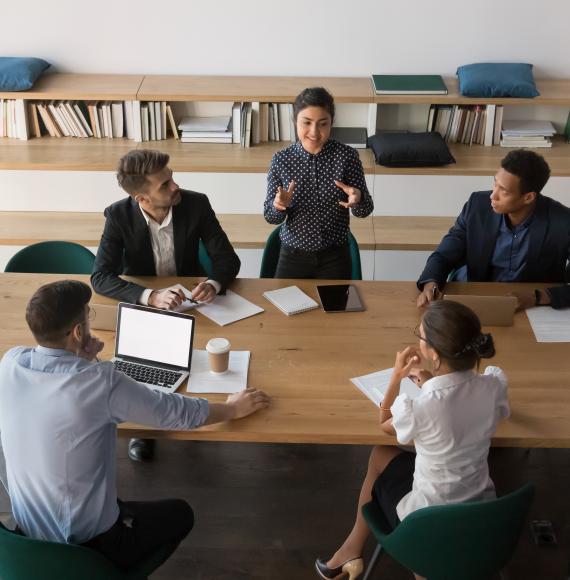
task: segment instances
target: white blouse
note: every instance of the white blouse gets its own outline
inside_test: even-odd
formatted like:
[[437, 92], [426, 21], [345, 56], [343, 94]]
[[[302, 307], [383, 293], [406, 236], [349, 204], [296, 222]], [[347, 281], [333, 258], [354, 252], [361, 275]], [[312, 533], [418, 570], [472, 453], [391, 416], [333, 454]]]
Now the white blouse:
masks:
[[401, 444], [414, 443], [416, 451], [415, 471], [412, 491], [402, 498], [397, 507], [398, 517], [402, 520], [413, 511], [425, 507], [495, 497], [494, 485], [489, 476], [487, 459], [490, 443], [498, 422], [509, 415], [506, 375], [499, 367], [489, 366], [482, 375], [473, 371], [456, 372], [432, 378], [424, 383], [421, 395], [413, 400], [403, 393], [396, 398], [391, 408], [397, 439]]

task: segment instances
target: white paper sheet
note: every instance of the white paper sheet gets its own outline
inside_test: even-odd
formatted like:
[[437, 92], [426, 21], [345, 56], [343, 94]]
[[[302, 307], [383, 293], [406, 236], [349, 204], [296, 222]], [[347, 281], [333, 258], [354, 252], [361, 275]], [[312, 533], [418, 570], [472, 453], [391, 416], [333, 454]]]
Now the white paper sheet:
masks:
[[555, 310], [550, 307], [541, 306], [525, 310], [536, 338], [537, 342], [570, 342], [570, 309], [562, 310]]
[[[384, 370], [351, 379], [352, 383], [377, 406], [381, 403], [388, 388], [393, 368]], [[401, 382], [400, 394], [405, 393], [411, 398], [416, 398], [421, 394], [421, 390], [410, 378], [404, 378]]]
[[250, 356], [250, 351], [230, 351], [229, 364], [228, 371], [218, 375], [211, 372], [208, 357], [208, 353], [204, 350], [194, 350], [192, 356], [191, 370], [187, 386], [187, 392], [196, 393], [236, 393], [246, 388]]
[[[176, 310], [182, 312], [193, 308], [220, 326], [224, 326], [245, 318], [264, 312], [264, 309], [249, 301], [234, 292], [227, 290], [225, 295], [219, 295], [209, 304], [203, 303], [195, 304], [187, 300], [180, 305]], [[173, 288], [180, 288], [189, 299], [191, 292], [179, 283]]]

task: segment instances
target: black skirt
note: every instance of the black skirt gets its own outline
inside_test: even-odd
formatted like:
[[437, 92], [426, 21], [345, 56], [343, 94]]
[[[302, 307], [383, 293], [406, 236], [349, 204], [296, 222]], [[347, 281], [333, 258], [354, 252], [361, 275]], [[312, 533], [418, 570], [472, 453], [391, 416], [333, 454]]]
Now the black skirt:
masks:
[[390, 461], [386, 468], [379, 476], [374, 484], [372, 494], [373, 500], [382, 510], [388, 522], [393, 530], [400, 522], [397, 513], [396, 508], [401, 499], [412, 490], [415, 465], [416, 454], [411, 452], [404, 451]]

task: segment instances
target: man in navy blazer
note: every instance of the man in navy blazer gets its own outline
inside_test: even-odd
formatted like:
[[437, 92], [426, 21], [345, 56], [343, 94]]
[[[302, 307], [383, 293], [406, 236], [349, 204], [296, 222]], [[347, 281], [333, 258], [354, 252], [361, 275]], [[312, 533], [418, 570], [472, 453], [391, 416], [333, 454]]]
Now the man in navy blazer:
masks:
[[[493, 191], [473, 192], [453, 226], [429, 258], [417, 284], [420, 294], [417, 301], [418, 308], [424, 306], [437, 297], [443, 288], [450, 273], [454, 272], [453, 280], [462, 281], [533, 282], [566, 283], [570, 278], [568, 263], [570, 256], [570, 208], [540, 193], [550, 177], [550, 168], [542, 157], [529, 150], [513, 150], [504, 158], [494, 180]], [[570, 307], [570, 286], [563, 285], [524, 293], [515, 293], [521, 309], [537, 305], [550, 305], [554, 308]]]
[[[206, 280], [201, 281], [192, 291], [192, 298], [197, 301], [210, 302], [236, 278], [240, 267], [240, 261], [218, 221], [206, 195], [190, 191], [181, 190], [172, 177], [172, 172], [168, 166], [169, 156], [159, 151], [133, 150], [120, 159], [117, 174], [119, 185], [130, 195], [105, 209], [106, 220], [91, 277], [92, 287], [97, 293], [128, 302], [141, 304], [163, 309], [176, 308], [185, 298], [182, 290], [174, 288], [153, 289], [122, 279], [120, 275], [145, 276], [201, 276], [206, 275], [199, 261], [199, 242], [203, 242], [211, 263], [211, 269]], [[129, 444], [129, 458], [138, 461], [152, 459], [154, 447], [153, 440], [132, 439]]]

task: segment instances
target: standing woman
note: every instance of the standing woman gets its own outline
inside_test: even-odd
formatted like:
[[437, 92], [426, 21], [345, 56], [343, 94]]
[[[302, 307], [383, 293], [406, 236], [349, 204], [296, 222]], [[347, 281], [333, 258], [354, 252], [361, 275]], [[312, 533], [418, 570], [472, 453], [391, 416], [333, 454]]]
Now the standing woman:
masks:
[[[410, 513], [424, 507], [485, 499], [495, 497], [494, 485], [490, 478], [487, 460], [491, 440], [499, 420], [508, 416], [507, 379], [503, 371], [496, 367], [488, 367], [482, 375], [478, 373], [480, 359], [492, 357], [495, 352], [492, 335], [482, 333], [480, 322], [475, 313], [464, 305], [450, 301], [437, 301], [429, 305], [416, 332], [419, 342], [418, 347], [408, 347], [397, 354], [390, 385], [380, 406], [380, 421], [383, 431], [396, 437], [400, 444], [415, 444], [415, 454], [395, 446], [378, 446], [373, 448], [359, 498], [355, 523], [350, 533], [330, 559], [316, 561], [316, 571], [322, 579], [348, 577], [353, 580], [359, 576], [363, 568], [361, 555], [369, 530], [361, 512], [362, 506], [372, 500], [378, 504], [393, 529]], [[416, 383], [422, 387], [422, 393], [413, 400], [400, 393], [400, 382], [409, 375], [414, 375]]]
[[264, 217], [268, 223], [283, 224], [280, 231], [281, 249], [275, 277], [280, 278], [304, 278], [351, 279], [351, 258], [348, 244], [349, 222], [349, 208], [355, 217], [366, 218], [373, 210], [373, 201], [367, 189], [361, 161], [356, 150], [330, 138], [335, 111], [333, 96], [324, 88], [317, 87], [304, 89], [296, 98], [293, 109], [298, 141], [275, 154], [269, 168], [266, 200], [264, 204]]

